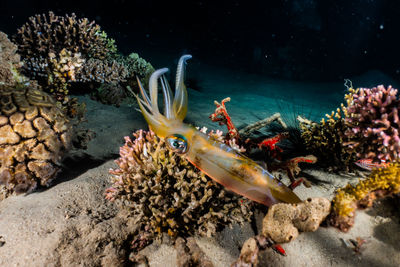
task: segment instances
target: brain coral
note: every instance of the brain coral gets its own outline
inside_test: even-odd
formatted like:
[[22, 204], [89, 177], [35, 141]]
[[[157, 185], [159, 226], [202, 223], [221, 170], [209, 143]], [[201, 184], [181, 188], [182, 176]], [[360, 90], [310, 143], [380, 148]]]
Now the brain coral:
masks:
[[9, 192], [14, 192], [18, 193], [30, 191], [36, 188], [37, 185], [48, 186], [51, 181], [55, 178], [59, 170], [58, 164], [59, 164], [65, 151], [70, 147], [70, 138], [71, 132], [68, 120], [49, 95], [38, 89], [34, 86], [16, 88], [3, 85], [0, 88], [0, 184], [3, 184]]
[[357, 152], [357, 156], [361, 158], [369, 158], [378, 161], [384, 160], [389, 161], [393, 161], [398, 159], [400, 154], [400, 139], [399, 135], [400, 125], [399, 115], [400, 101], [397, 95], [397, 90], [390, 86], [386, 88], [382, 85], [372, 88], [362, 88], [355, 90], [351, 97], [353, 101], [348, 101], [347, 113], [345, 120], [349, 129], [344, 133], [353, 140], [347, 144], [351, 148], [355, 148]]
[[164, 231], [173, 237], [192, 235], [196, 233], [204, 235], [211, 235], [224, 225], [249, 220], [252, 214], [250, 202], [237, 195], [232, 194], [224, 190], [222, 186], [216, 184], [182, 157], [168, 150], [163, 140], [159, 139], [154, 133], [140, 130], [133, 134], [135, 139], [125, 138], [125, 144], [120, 150], [120, 157], [116, 162], [119, 168], [111, 170], [113, 185], [106, 192], [107, 198], [111, 200], [117, 199], [137, 217], [142, 226], [133, 243], [134, 247], [138, 250], [147, 244], [154, 237], [160, 237]]

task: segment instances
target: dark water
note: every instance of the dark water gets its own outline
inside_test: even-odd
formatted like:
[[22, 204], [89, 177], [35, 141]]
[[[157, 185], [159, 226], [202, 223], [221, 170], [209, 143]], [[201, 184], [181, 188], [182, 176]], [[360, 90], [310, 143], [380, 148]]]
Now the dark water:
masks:
[[1, 0], [0, 11], [0, 30], [12, 35], [31, 16], [38, 13], [47, 13], [50, 9], [58, 15], [74, 12], [80, 17], [86, 17], [97, 22], [116, 41], [121, 52], [128, 53], [135, 51], [152, 61], [153, 65], [161, 67], [173, 63], [170, 59], [176, 60], [182, 53], [189, 53], [203, 62], [213, 65], [290, 80], [342, 82], [343, 78], [359, 75], [370, 70], [380, 70], [396, 79], [400, 78], [400, 54], [398, 50], [398, 39], [400, 9], [398, 1], [382, 0], [358, 0], [354, 1], [338, 0], [250, 1], [177, 1], [125, 0], [87, 1]]

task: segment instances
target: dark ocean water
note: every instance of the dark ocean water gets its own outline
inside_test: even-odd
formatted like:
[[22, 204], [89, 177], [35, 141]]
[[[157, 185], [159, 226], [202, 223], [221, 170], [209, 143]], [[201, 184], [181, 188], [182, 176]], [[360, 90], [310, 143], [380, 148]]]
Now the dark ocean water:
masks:
[[0, 11], [0, 30], [12, 35], [32, 15], [53, 11], [58, 15], [75, 12], [80, 17], [86, 17], [97, 22], [116, 42], [122, 53], [129, 53], [135, 51], [152, 60], [153, 64], [162, 66], [173, 63], [169, 59], [167, 63], [157, 55], [176, 60], [182, 53], [190, 53], [200, 60], [212, 65], [291, 80], [341, 81], [342, 79], [361, 74], [372, 69], [381, 70], [396, 79], [400, 77], [399, 54], [397, 45], [399, 25], [398, 17], [400, 12], [398, 1], [382, 0], [364, 0], [348, 1], [344, 0], [244, 1], [168, 1], [134, 0], [84, 1], [1, 0]]
[[[83, 1], [1, 0], [0, 11], [0, 30], [11, 36], [33, 15], [53, 12], [57, 15], [76, 13], [79, 18], [85, 17], [98, 23], [108, 36], [115, 39], [119, 52], [126, 55], [134, 51], [157, 68], [168, 67], [172, 70], [168, 77], [173, 77], [178, 59], [182, 54], [193, 54], [187, 73], [188, 87], [208, 95], [210, 99], [236, 95], [241, 97], [241, 101], [231, 101], [251, 113], [254, 106], [267, 110], [294, 113], [306, 113], [317, 118], [338, 106], [343, 100], [345, 78], [351, 79], [356, 87], [371, 87], [379, 84], [396, 85], [400, 78], [400, 54], [398, 50], [399, 10], [397, 1], [381, 0], [334, 1], [310, 0], [278, 1], [171, 1], [134, 0]], [[257, 96], [266, 97], [271, 101], [260, 106]], [[281, 100], [291, 104], [278, 105]], [[200, 97], [190, 101], [201, 101]]]

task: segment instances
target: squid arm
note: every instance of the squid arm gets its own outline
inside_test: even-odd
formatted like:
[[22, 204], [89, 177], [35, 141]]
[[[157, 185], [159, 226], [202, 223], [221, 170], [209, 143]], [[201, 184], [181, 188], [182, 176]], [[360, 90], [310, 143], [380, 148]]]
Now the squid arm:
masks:
[[[140, 108], [151, 130], [155, 132], [160, 138], [164, 138], [168, 147], [172, 150], [182, 155], [190, 162], [214, 180], [229, 189], [252, 200], [263, 204], [269, 206], [281, 201], [291, 203], [296, 203], [301, 201], [298, 196], [287, 187], [278, 181], [266, 170], [247, 157], [239, 153], [228, 146], [201, 132], [193, 127], [183, 123], [183, 120], [187, 112], [187, 92], [183, 81], [184, 77], [184, 68], [186, 60], [192, 57], [189, 55], [185, 55], [180, 58], [177, 69], [175, 95], [172, 101], [172, 92], [165, 77], [162, 75], [169, 70], [165, 68], [155, 71], [150, 78], [149, 85], [149, 90], [150, 98], [138, 80], [142, 98], [136, 96]], [[162, 88], [164, 99], [164, 115], [159, 112], [157, 99], [158, 95], [158, 87], [159, 79]]]

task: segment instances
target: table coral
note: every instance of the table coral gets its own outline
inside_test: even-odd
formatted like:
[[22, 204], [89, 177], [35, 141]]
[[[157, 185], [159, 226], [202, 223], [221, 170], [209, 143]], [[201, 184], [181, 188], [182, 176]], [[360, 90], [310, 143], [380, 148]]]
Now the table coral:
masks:
[[197, 233], [210, 236], [223, 226], [236, 222], [240, 223], [250, 219], [252, 215], [251, 202], [235, 194], [229, 193], [220, 185], [207, 178], [202, 172], [194, 167], [184, 158], [168, 150], [164, 140], [160, 139], [152, 132], [140, 130], [133, 134], [135, 139], [125, 137], [125, 144], [120, 150], [120, 158], [116, 161], [118, 168], [110, 170], [112, 177], [112, 186], [106, 192], [106, 197], [111, 200], [119, 200], [122, 205], [132, 211], [142, 226], [133, 243], [135, 250], [139, 250], [149, 242], [156, 237], [161, 237], [162, 233], [166, 233], [174, 238], [181, 236], [189, 236]]
[[382, 85], [371, 88], [360, 88], [351, 93], [352, 101], [348, 101], [347, 113], [345, 119], [346, 125], [349, 129], [344, 133], [352, 140], [346, 144], [352, 149], [355, 149], [359, 158], [367, 158], [372, 159], [377, 162], [386, 161], [394, 161], [398, 159], [400, 155], [400, 136], [399, 138], [400, 122], [399, 117], [400, 101], [397, 94], [398, 90], [390, 86], [386, 88]]
[[9, 192], [14, 192], [18, 193], [31, 191], [37, 187], [37, 185], [48, 186], [53, 179], [56, 178], [64, 152], [69, 149], [71, 140], [71, 129], [69, 126], [69, 121], [50, 96], [32, 85], [28, 87], [12, 87], [1, 85], [0, 91], [0, 183], [4, 185]]
[[373, 169], [367, 179], [361, 181], [355, 186], [349, 184], [345, 187], [338, 190], [332, 202], [333, 206], [332, 213], [330, 217], [330, 223], [346, 233], [354, 223], [357, 208], [364, 208], [372, 206], [373, 202], [376, 198], [381, 198], [392, 194], [396, 194], [400, 192], [400, 162], [389, 163], [388, 168]]

